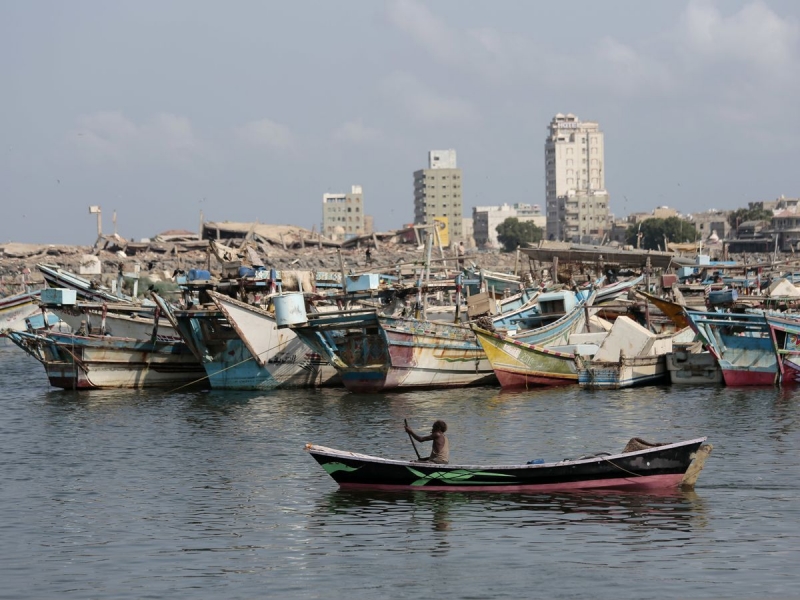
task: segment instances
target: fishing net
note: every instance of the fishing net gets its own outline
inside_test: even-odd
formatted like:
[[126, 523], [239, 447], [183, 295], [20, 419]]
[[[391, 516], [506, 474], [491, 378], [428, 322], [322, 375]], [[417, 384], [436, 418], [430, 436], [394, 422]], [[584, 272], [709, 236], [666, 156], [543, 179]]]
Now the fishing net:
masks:
[[631, 438], [624, 448], [623, 453], [633, 452], [652, 448], [665, 445], [664, 443], [655, 443], [646, 441], [641, 438], [635, 437]]

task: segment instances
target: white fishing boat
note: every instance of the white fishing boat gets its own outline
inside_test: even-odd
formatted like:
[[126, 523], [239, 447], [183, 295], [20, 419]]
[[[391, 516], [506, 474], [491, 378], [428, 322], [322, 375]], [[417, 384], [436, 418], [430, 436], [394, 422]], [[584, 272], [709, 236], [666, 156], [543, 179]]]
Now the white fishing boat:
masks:
[[657, 383], [667, 380], [666, 355], [672, 351], [672, 345], [675, 334], [654, 334], [628, 317], [621, 316], [616, 319], [612, 328], [593, 357], [588, 359], [576, 354], [576, 361], [578, 365], [578, 382], [580, 387], [590, 389], [616, 389]]

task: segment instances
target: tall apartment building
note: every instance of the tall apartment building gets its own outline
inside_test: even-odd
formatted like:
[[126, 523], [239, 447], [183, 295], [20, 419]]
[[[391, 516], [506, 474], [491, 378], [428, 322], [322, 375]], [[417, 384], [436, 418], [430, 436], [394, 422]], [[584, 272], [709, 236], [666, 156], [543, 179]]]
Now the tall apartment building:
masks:
[[604, 180], [604, 135], [596, 122], [581, 122], [576, 115], [558, 113], [550, 122], [548, 135], [545, 144], [545, 151], [547, 239], [580, 242], [599, 242], [609, 227], [609, 199]]
[[428, 152], [428, 168], [420, 170], [414, 172], [414, 224], [422, 224], [429, 225], [433, 223], [434, 217], [444, 217], [447, 221], [450, 242], [463, 239], [462, 208], [462, 171], [457, 166], [455, 150], [432, 151]]
[[321, 230], [326, 237], [335, 240], [343, 240], [366, 234], [362, 187], [358, 185], [352, 185], [350, 193], [323, 194], [323, 216]]

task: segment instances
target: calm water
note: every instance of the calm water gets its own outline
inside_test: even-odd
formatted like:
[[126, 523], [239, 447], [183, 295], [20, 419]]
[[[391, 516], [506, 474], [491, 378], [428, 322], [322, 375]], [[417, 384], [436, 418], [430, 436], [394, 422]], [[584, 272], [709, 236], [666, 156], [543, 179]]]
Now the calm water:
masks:
[[[509, 394], [493, 388], [369, 396], [338, 391], [273, 393], [63, 392], [49, 389], [41, 366], [13, 346], [0, 346], [0, 598], [426, 598], [705, 598], [800, 597], [800, 401], [793, 390], [655, 387], [607, 394], [565, 389]], [[302, 448], [308, 442], [376, 454], [411, 458], [414, 451], [402, 429], [403, 417], [423, 430], [437, 417], [448, 421], [452, 462], [518, 462], [540, 457], [550, 460], [621, 449], [631, 436], [665, 442], [707, 435], [714, 448], [694, 492], [659, 496], [617, 493], [572, 495], [390, 494], [342, 492]]]

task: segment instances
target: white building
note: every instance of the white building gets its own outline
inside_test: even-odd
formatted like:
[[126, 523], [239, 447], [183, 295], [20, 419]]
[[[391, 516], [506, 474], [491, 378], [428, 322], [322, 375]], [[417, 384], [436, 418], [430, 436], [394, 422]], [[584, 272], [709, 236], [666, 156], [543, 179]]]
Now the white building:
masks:
[[362, 187], [358, 185], [352, 185], [350, 193], [323, 194], [323, 215], [321, 231], [327, 237], [333, 240], [343, 240], [362, 235], [366, 232]]
[[594, 239], [600, 240], [608, 230], [609, 198], [605, 188], [604, 169], [604, 135], [597, 122], [581, 122], [576, 115], [558, 113], [550, 122], [548, 135], [545, 142], [546, 204], [546, 239], [584, 242]]
[[473, 236], [477, 247], [500, 247], [496, 227], [509, 218], [516, 218], [522, 222], [531, 221], [538, 227], [544, 230], [546, 226], [546, 217], [542, 214], [538, 205], [534, 205], [518, 203], [513, 205], [504, 204], [499, 206], [481, 206], [473, 207]]

